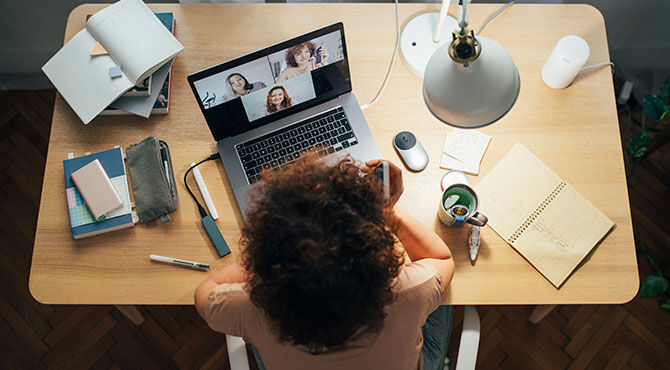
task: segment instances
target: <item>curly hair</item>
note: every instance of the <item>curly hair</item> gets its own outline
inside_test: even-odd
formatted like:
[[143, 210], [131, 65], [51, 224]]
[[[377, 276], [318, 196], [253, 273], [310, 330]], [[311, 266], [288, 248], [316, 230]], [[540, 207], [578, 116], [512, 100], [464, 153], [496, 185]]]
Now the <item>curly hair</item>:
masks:
[[308, 48], [310, 52], [310, 56], [314, 56], [316, 48], [315, 44], [310, 41], [307, 41], [291, 47], [286, 51], [285, 59], [287, 64], [291, 67], [299, 67], [295, 59], [295, 54], [301, 52], [304, 48]]
[[273, 113], [279, 110], [272, 102], [272, 98], [271, 96], [273, 91], [278, 89], [282, 90], [284, 98], [280, 104], [282, 110], [283, 109], [292, 106], [292, 100], [283, 86], [276, 86], [269, 90], [266, 101], [266, 108], [269, 113]]
[[261, 180], [248, 193], [251, 205], [241, 239], [243, 263], [250, 277], [246, 286], [252, 302], [266, 314], [280, 341], [306, 347], [311, 353], [319, 353], [325, 348], [338, 348], [354, 335], [363, 335], [379, 333], [386, 315], [384, 307], [395, 300], [394, 282], [404, 261], [402, 251], [394, 248], [396, 225], [384, 213], [379, 181], [373, 176], [363, 175], [357, 162], [347, 156], [334, 165], [317, 160], [315, 155], [309, 154], [278, 172], [264, 171]]

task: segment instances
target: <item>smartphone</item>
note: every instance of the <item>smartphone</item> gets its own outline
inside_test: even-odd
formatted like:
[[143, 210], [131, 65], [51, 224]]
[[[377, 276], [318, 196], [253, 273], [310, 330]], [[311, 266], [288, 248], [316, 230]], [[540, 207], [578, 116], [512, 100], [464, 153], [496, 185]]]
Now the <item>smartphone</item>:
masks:
[[373, 171], [374, 175], [378, 177], [382, 181], [383, 185], [383, 191], [382, 196], [384, 204], [388, 203], [390, 196], [390, 188], [389, 169], [389, 165], [387, 161], [382, 161], [379, 165], [375, 167]]
[[315, 56], [315, 63], [317, 64], [321, 63], [322, 60], [321, 53], [320, 53], [322, 48], [320, 45], [317, 49], [316, 47]]

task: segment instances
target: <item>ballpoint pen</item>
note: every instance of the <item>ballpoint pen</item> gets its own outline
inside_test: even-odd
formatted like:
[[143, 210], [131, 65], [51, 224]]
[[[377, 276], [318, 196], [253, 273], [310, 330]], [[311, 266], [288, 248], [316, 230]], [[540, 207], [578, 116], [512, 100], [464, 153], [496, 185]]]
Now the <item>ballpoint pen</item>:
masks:
[[178, 265], [188, 267], [193, 269], [205, 271], [209, 270], [210, 266], [209, 264], [202, 263], [184, 260], [172, 258], [156, 255], [150, 255], [150, 260], [164, 262]]
[[164, 148], [160, 148], [161, 159], [162, 159], [164, 166], [167, 179], [169, 186], [172, 187], [170, 176], [168, 163], [166, 149]]

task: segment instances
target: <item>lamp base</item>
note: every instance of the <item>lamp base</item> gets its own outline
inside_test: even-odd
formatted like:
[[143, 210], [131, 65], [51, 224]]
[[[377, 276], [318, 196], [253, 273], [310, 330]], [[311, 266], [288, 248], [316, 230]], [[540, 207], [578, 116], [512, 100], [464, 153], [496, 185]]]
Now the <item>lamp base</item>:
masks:
[[421, 78], [423, 77], [426, 66], [431, 57], [438, 48], [444, 44], [452, 41], [451, 31], [458, 29], [458, 24], [457, 20], [450, 16], [446, 16], [444, 22], [439, 42], [435, 43], [432, 38], [435, 29], [438, 21], [439, 13], [428, 13], [419, 15], [408, 22], [401, 33], [399, 46], [401, 58], [409, 71]]

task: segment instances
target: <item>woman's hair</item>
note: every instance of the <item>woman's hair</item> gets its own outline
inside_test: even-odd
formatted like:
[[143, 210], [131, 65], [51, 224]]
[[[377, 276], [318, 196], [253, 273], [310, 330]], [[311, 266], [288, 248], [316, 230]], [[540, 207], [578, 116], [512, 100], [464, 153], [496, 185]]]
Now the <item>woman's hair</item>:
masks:
[[314, 154], [309, 154], [278, 172], [264, 171], [261, 180], [249, 192], [251, 204], [241, 239], [243, 263], [250, 276], [247, 286], [252, 302], [266, 314], [280, 341], [305, 347], [313, 353], [343, 345], [353, 335], [377, 333], [383, 325], [386, 306], [395, 300], [394, 282], [404, 261], [402, 252], [394, 247], [396, 225], [385, 217], [382, 203], [381, 184], [374, 176], [363, 175], [357, 163], [350, 157], [345, 157], [333, 166], [318, 160]]
[[299, 52], [306, 47], [310, 50], [310, 56], [314, 56], [316, 47], [311, 41], [307, 41], [300, 44], [291, 47], [287, 50], [285, 58], [287, 64], [291, 67], [298, 67], [297, 63], [295, 60], [295, 54]]
[[233, 89], [231, 81], [230, 83], [230, 78], [234, 76], [239, 76], [243, 79], [245, 84], [243, 88], [246, 90], [249, 90], [253, 88], [253, 85], [249, 83], [247, 79], [244, 76], [239, 73], [231, 73], [226, 79], [226, 81], [228, 85], [233, 96], [240, 95]]
[[269, 113], [273, 113], [279, 110], [272, 102], [271, 97], [273, 91], [278, 89], [282, 90], [284, 97], [280, 105], [281, 109], [283, 109], [292, 105], [292, 101], [287, 92], [282, 86], [276, 86], [269, 90], [267, 97], [266, 104], [266, 108]]

